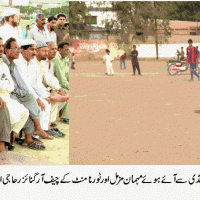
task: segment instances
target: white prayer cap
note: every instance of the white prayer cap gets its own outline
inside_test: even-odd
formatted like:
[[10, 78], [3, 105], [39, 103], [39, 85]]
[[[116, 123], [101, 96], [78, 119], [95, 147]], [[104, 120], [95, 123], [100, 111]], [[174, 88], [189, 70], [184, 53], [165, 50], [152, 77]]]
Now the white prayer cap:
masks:
[[36, 43], [37, 49], [45, 47], [47, 47], [49, 46], [45, 43], [47, 42], [39, 41]]
[[25, 39], [21, 41], [21, 46], [34, 45], [36, 45], [36, 42], [34, 40], [30, 39]]
[[12, 16], [18, 13], [19, 12], [15, 9], [13, 8], [9, 8], [11, 9], [6, 9], [3, 14], [4, 17], [7, 17]]

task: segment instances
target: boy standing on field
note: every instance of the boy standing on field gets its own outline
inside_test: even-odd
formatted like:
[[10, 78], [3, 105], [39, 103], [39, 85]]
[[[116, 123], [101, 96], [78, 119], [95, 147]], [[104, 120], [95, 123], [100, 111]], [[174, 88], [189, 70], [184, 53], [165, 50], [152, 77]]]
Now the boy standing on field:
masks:
[[122, 63], [124, 65], [124, 69], [126, 69], [126, 64], [125, 63], [126, 57], [126, 53], [124, 53], [120, 58], [120, 68], [122, 71]]
[[196, 71], [197, 66], [198, 62], [199, 54], [198, 50], [192, 45], [193, 43], [193, 42], [190, 38], [188, 41], [189, 47], [187, 47], [187, 61], [190, 65], [191, 76], [191, 80], [189, 81], [193, 81], [193, 75], [195, 75], [199, 78], [197, 79], [200, 80], [199, 76]]
[[71, 69], [74, 69], [75, 71], [75, 66], [74, 68], [75, 62], [75, 55], [76, 54], [72, 53], [72, 62]]
[[139, 69], [138, 55], [138, 51], [136, 49], [136, 45], [133, 45], [133, 51], [131, 52], [132, 62], [133, 72], [133, 76], [135, 76], [135, 74], [136, 68], [137, 68], [139, 76], [140, 74], [141, 76], [140, 67]]
[[106, 74], [109, 75], [114, 76], [114, 71], [112, 65], [112, 61], [114, 60], [110, 54], [110, 50], [108, 49], [106, 49], [106, 54], [103, 58], [103, 64], [106, 64], [107, 72]]

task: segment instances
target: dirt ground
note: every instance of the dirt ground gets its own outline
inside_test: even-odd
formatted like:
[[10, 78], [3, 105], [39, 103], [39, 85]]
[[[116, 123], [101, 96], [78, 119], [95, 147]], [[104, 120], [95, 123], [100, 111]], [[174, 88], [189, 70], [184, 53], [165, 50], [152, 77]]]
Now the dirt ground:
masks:
[[15, 143], [12, 145], [16, 147], [13, 151], [9, 151], [9, 154], [7, 159], [2, 161], [1, 158], [1, 153], [0, 156], [0, 165], [68, 165], [69, 163], [69, 125], [57, 121], [56, 123], [58, 128], [64, 133], [67, 135], [63, 138], [55, 138], [52, 140], [47, 140], [43, 139], [42, 141], [46, 147], [46, 150], [42, 151], [34, 150], [26, 148], [28, 147], [23, 147]]
[[113, 64], [115, 72], [115, 76], [111, 77], [105, 76], [105, 66], [100, 62], [79, 62], [75, 64], [76, 70], [70, 72], [71, 101], [70, 110], [70, 164], [77, 165], [114, 165], [116, 164], [125, 165], [189, 165], [200, 164], [200, 128], [199, 123], [200, 119], [200, 115], [193, 111], [200, 110], [200, 105], [199, 88], [200, 84], [194, 76], [194, 82], [188, 82], [190, 75], [189, 71], [179, 75], [173, 76], [169, 76], [167, 72], [166, 62], [146, 61], [141, 61], [140, 66], [143, 76], [132, 76], [132, 71], [131, 62], [127, 61], [127, 70], [120, 70], [119, 61], [115, 61]]

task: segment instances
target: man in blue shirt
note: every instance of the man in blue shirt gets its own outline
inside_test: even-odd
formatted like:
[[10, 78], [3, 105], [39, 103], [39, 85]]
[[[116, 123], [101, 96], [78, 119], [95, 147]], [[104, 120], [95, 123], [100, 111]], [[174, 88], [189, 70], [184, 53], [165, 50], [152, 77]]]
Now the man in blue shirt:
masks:
[[26, 25], [26, 27], [23, 32], [23, 39], [27, 39], [29, 29], [29, 25]]

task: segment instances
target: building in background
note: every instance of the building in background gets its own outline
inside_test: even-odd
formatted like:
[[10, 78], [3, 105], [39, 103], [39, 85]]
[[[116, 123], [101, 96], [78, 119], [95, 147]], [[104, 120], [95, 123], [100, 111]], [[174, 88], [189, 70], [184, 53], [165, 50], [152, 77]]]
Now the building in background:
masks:
[[41, 9], [46, 9], [60, 7], [62, 6], [62, 2], [61, 4], [60, 0], [29, 0], [29, 5], [32, 6], [37, 7]]
[[94, 2], [86, 1], [85, 3], [86, 5], [89, 9], [89, 16], [88, 16], [91, 26], [102, 28], [105, 28], [106, 26], [106, 22], [111, 22], [112, 20], [116, 20], [116, 13], [112, 11], [112, 6], [110, 2], [106, 2], [106, 0], [102, 5], [98, 5], [98, 2]]
[[[69, 1], [67, 0], [20, 0], [22, 1], [18, 0], [12, 0], [12, 5], [15, 6], [20, 6], [20, 5], [24, 6], [28, 6], [28, 5], [40, 8], [40, 9], [44, 9], [53, 8], [64, 6], [69, 6]], [[9, 0], [0, 0], [0, 5], [3, 6], [8, 6], [9, 4]]]

